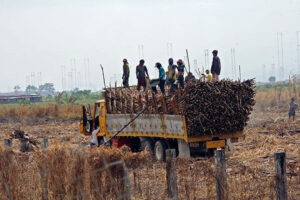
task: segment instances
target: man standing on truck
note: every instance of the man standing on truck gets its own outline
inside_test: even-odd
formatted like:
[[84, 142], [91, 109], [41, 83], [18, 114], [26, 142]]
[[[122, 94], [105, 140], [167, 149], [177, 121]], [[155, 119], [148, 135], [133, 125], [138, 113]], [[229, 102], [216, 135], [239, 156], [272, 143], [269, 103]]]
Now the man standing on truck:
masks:
[[175, 65], [174, 64], [173, 58], [169, 58], [168, 63], [169, 63], [168, 67], [168, 71], [167, 75], [168, 79], [167, 84], [170, 85], [172, 93], [173, 91], [174, 93], [175, 88], [175, 84], [174, 84], [176, 80], [176, 72], [177, 66]]
[[124, 88], [129, 88], [129, 82], [128, 84], [129, 80], [129, 73], [130, 75], [129, 65], [127, 59], [125, 59], [127, 58], [123, 59], [123, 74], [122, 78], [123, 80], [123, 84]]
[[[165, 92], [165, 88], [166, 74], [164, 69], [160, 63], [156, 63], [155, 67], [158, 68], [159, 72], [159, 84], [158, 84], [163, 95]], [[156, 94], [157, 92], [156, 86], [155, 85], [154, 87], [152, 87], [153, 90]]]
[[143, 86], [145, 91], [146, 89], [146, 74], [148, 78], [149, 76], [148, 71], [146, 66], [144, 65], [145, 61], [143, 59], [141, 60], [140, 60], [139, 64], [136, 68], [136, 74], [138, 82], [137, 90], [140, 90], [140, 87]]
[[184, 75], [185, 65], [184, 65], [182, 60], [180, 58], [177, 62], [178, 77], [178, 81], [181, 88], [184, 89]]
[[206, 73], [207, 74], [202, 74], [203, 78], [205, 82], [211, 82], [212, 80], [212, 75], [207, 68]]
[[218, 56], [218, 52], [217, 50], [213, 50], [212, 55], [213, 53], [213, 60], [211, 68], [211, 72], [213, 77], [213, 82], [215, 82], [219, 81], [219, 77], [221, 70], [221, 65], [220, 60]]

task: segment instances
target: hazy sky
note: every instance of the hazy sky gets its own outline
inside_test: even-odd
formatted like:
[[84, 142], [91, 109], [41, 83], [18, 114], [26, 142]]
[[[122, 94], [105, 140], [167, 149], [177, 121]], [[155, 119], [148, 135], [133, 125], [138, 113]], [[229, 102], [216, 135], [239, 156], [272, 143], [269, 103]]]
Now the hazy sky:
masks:
[[[291, 73], [295, 73], [297, 64], [296, 37], [296, 31], [300, 31], [300, 0], [153, 0], [109, 0], [105, 1], [97, 0], [23, 0], [0, 0], [0, 91], [11, 91], [15, 85], [19, 85], [24, 89], [26, 84], [42, 82], [53, 82], [58, 90], [62, 89], [62, 66], [65, 66], [65, 88], [74, 87], [75, 77], [75, 67], [76, 71], [77, 86], [99, 90], [103, 85], [101, 71], [99, 66], [100, 62], [104, 67], [107, 83], [114, 81], [113, 76], [119, 77], [122, 72], [122, 59], [126, 57], [129, 61], [131, 70], [130, 83], [136, 83], [134, 72], [140, 58], [139, 45], [143, 45], [145, 63], [149, 70], [151, 79], [159, 75], [154, 67], [155, 62], [161, 62], [166, 69], [167, 60], [171, 53], [167, 48], [167, 43], [172, 43], [172, 56], [176, 59], [185, 57], [185, 49], [189, 50], [191, 65], [193, 71], [195, 58], [199, 67], [204, 65], [204, 50], [209, 48], [209, 65], [211, 61], [211, 50], [218, 49], [222, 65], [221, 78], [232, 77], [231, 48], [235, 48], [237, 65], [241, 65], [242, 73], [242, 78], [256, 78], [260, 81], [263, 77], [263, 64], [266, 64], [266, 76], [271, 73], [271, 63], [276, 64], [275, 72], [278, 76], [277, 32], [283, 32], [284, 73], [285, 79]], [[87, 58], [91, 69], [87, 70]], [[40, 81], [38, 71], [42, 73]], [[30, 76], [34, 72], [34, 79]]]

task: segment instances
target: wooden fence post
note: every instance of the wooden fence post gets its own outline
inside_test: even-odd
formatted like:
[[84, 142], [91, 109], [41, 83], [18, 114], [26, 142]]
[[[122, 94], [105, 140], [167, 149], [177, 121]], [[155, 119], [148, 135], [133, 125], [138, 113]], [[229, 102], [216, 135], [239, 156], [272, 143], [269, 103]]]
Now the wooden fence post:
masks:
[[122, 176], [123, 175], [122, 179], [123, 183], [123, 197], [122, 199], [126, 200], [130, 200], [131, 198], [131, 193], [130, 191], [131, 187], [130, 183], [129, 170], [126, 166], [124, 162], [123, 164], [123, 172]]
[[44, 149], [48, 148], [49, 145], [48, 140], [47, 138], [43, 138], [42, 147], [42, 149]]
[[276, 176], [275, 174], [276, 186], [276, 199], [279, 200], [286, 200], [288, 199], [287, 192], [286, 173], [286, 167], [285, 152], [274, 153], [275, 161], [275, 170]]
[[172, 159], [176, 157], [176, 149], [167, 149], [166, 152], [166, 173], [167, 185], [167, 189], [168, 199], [173, 200], [178, 200], [178, 193], [177, 176], [176, 167], [174, 162]]
[[4, 147], [11, 147], [12, 145], [12, 139], [11, 138], [9, 139], [4, 139]]
[[225, 152], [225, 150], [223, 149], [219, 149], [217, 150], [216, 151], [216, 186], [217, 200], [227, 200], [228, 198], [227, 188], [226, 171]]
[[[47, 159], [45, 155], [43, 155], [43, 161], [40, 168], [41, 178], [42, 194], [42, 200], [48, 200], [48, 182], [47, 165]], [[43, 138], [42, 147], [42, 149], [47, 149], [48, 147], [48, 140], [47, 138]]]

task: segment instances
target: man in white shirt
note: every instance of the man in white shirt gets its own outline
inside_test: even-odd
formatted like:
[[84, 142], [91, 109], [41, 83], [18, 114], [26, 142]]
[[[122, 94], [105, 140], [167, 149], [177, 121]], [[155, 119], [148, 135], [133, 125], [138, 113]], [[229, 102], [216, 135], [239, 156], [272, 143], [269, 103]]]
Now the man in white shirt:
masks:
[[90, 146], [91, 148], [95, 146], [99, 146], [98, 139], [97, 140], [97, 135], [99, 131], [99, 128], [93, 131], [92, 132], [92, 138], [90, 142]]

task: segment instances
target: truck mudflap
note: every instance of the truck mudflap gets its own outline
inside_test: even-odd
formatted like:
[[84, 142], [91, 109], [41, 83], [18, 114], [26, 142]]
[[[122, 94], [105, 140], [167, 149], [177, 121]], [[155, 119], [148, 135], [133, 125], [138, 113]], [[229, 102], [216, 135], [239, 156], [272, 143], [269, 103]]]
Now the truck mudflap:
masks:
[[206, 149], [214, 149], [221, 148], [225, 148], [226, 145], [225, 140], [216, 140], [212, 141], [206, 141]]

